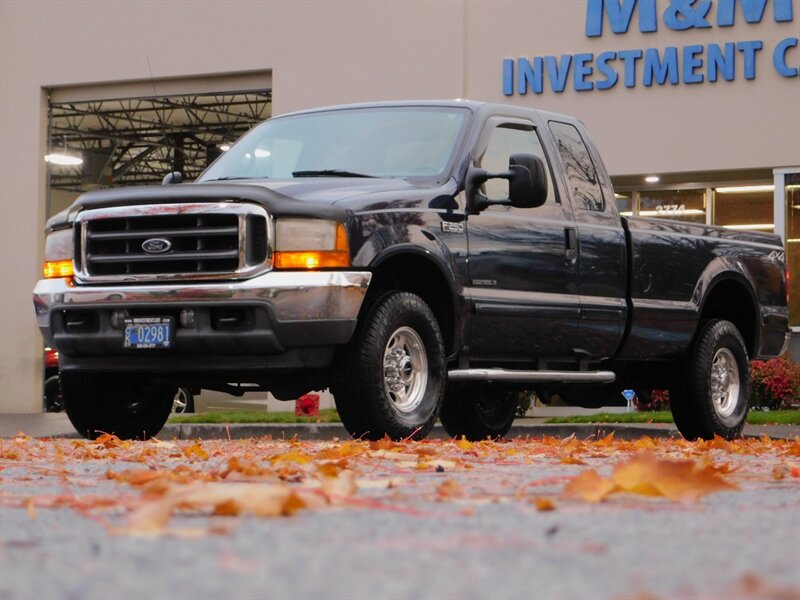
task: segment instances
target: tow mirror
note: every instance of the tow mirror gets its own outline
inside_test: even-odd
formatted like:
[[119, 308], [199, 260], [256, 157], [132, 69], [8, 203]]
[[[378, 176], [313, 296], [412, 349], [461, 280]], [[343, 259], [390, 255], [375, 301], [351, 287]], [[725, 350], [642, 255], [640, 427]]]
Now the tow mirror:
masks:
[[548, 193], [548, 187], [544, 163], [537, 155], [521, 153], [512, 155], [509, 162], [509, 170], [512, 175], [509, 179], [509, 196], [512, 206], [520, 208], [533, 208], [541, 206], [546, 200]]
[[[468, 170], [465, 183], [467, 199], [467, 211], [471, 214], [477, 214], [489, 206], [494, 205], [509, 205], [519, 208], [534, 208], [542, 205], [546, 200], [548, 193], [548, 186], [544, 162], [536, 155], [524, 153], [518, 153], [510, 157], [508, 171], [499, 173], [490, 173], [484, 170], [471, 166]], [[495, 200], [482, 196], [479, 191], [480, 186], [488, 180], [495, 178], [507, 179], [509, 183], [509, 199]]]

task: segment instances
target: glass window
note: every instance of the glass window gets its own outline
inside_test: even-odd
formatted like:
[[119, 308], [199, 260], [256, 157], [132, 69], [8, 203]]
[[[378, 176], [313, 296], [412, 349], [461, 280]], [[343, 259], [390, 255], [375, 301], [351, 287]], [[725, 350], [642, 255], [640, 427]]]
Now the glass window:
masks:
[[644, 190], [639, 193], [639, 215], [643, 217], [665, 218], [696, 223], [706, 223], [706, 189], [693, 189], [691, 190]]
[[740, 187], [719, 188], [714, 190], [714, 224], [733, 229], [753, 230], [773, 233], [774, 229], [773, 200], [774, 194], [770, 186], [742, 186]]
[[623, 216], [632, 216], [633, 206], [633, 194], [630, 192], [623, 192], [625, 193], [615, 192], [615, 199], [619, 213]]
[[427, 107], [390, 107], [386, 108], [353, 109], [310, 113], [270, 119], [247, 134], [205, 171], [199, 180], [263, 178], [287, 178], [325, 175], [326, 171], [348, 172], [378, 177], [427, 177], [443, 175], [452, 159], [469, 114], [466, 109]]
[[573, 125], [550, 121], [550, 128], [556, 140], [559, 153], [565, 169], [574, 207], [580, 209], [596, 212], [605, 212], [605, 202], [595, 168], [588, 151], [578, 131]]
[[[508, 170], [510, 156], [517, 153], [524, 153], [533, 154], [539, 157], [547, 164], [545, 154], [535, 129], [531, 126], [507, 123], [499, 125], [493, 130], [486, 149], [476, 165], [490, 172], [502, 172]], [[484, 193], [488, 198], [499, 200], [508, 198], [509, 192], [508, 181], [504, 179], [489, 179], [484, 186]], [[550, 177], [549, 169], [545, 169], [548, 181], [548, 202], [552, 201], [554, 197], [553, 186]]]
[[790, 274], [789, 285], [789, 316], [790, 326], [796, 327], [800, 326], [800, 173], [794, 173], [785, 175], [786, 213], [787, 269]]

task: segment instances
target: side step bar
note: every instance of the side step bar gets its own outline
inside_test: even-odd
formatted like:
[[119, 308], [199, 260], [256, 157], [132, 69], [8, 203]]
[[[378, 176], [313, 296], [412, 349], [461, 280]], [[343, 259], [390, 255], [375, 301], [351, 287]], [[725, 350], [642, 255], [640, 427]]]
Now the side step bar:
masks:
[[566, 383], [610, 383], [616, 379], [615, 373], [611, 371], [556, 371], [536, 370], [520, 371], [501, 369], [462, 369], [452, 370], [447, 373], [450, 381], [492, 381], [515, 382], [543, 382]]

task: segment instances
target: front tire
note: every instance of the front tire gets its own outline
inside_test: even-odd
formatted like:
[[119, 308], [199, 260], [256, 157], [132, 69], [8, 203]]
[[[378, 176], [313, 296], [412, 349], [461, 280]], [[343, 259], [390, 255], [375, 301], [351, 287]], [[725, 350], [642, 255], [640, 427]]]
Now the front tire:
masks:
[[701, 324], [683, 379], [670, 388], [670, 401], [673, 417], [680, 433], [688, 440], [702, 439], [711, 440], [715, 434], [730, 441], [740, 436], [747, 417], [750, 386], [747, 349], [739, 330], [730, 321], [713, 319]]
[[427, 304], [418, 296], [405, 292], [392, 292], [381, 297], [367, 310], [355, 333], [353, 340], [340, 352], [335, 369], [332, 391], [343, 426], [355, 437], [376, 440], [387, 435], [394, 440], [409, 439], [422, 439], [431, 431], [440, 410], [446, 379], [444, 346], [438, 322]]
[[441, 422], [447, 434], [454, 438], [463, 437], [472, 441], [501, 438], [507, 434], [513, 423], [519, 403], [517, 392], [482, 384], [456, 385], [451, 384], [447, 390], [440, 415]]
[[79, 433], [90, 440], [104, 433], [114, 434], [123, 439], [148, 439], [160, 431], [170, 414], [176, 390], [171, 386], [144, 381], [119, 375], [101, 374], [87, 374], [62, 372], [63, 399], [68, 418]]

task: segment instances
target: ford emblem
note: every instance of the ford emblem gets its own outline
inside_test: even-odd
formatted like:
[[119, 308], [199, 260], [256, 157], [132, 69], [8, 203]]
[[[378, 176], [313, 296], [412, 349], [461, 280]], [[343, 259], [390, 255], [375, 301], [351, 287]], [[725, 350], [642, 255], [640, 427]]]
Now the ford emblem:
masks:
[[152, 238], [144, 241], [141, 246], [144, 252], [148, 254], [160, 254], [169, 251], [172, 247], [172, 243], [170, 240], [162, 238]]

